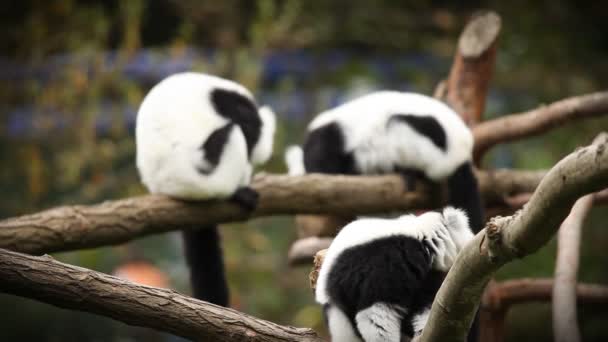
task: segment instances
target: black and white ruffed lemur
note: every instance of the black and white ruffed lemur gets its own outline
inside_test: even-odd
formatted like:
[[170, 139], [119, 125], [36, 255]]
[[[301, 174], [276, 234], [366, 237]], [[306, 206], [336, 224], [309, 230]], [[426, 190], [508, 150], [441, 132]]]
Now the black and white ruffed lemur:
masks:
[[[323, 262], [316, 295], [317, 301], [324, 306], [330, 332], [334, 341], [399, 341], [395, 335], [408, 339], [425, 326], [429, 307], [455, 255], [454, 248], [444, 250], [448, 244], [460, 249], [467, 236], [479, 231], [483, 224], [483, 213], [480, 195], [472, 164], [473, 137], [471, 132], [459, 116], [445, 104], [435, 99], [420, 94], [391, 91], [381, 91], [366, 95], [319, 114], [309, 125], [303, 148], [293, 146], [287, 150], [286, 159], [290, 174], [315, 173], [362, 175], [400, 173], [409, 181], [418, 176], [433, 184], [447, 184], [447, 205], [458, 209], [446, 209], [443, 214], [429, 213], [416, 218], [405, 216], [392, 220], [368, 219], [353, 222], [340, 233], [329, 249], [330, 262]], [[469, 342], [478, 340], [478, 318], [469, 332]], [[373, 326], [381, 317], [388, 326]], [[449, 234], [453, 229], [463, 233], [456, 238]], [[366, 322], [359, 322], [357, 317], [366, 317]], [[390, 339], [382, 330], [391, 331]], [[385, 239], [394, 232], [395, 238]], [[357, 241], [344, 244], [339, 241]], [[438, 265], [438, 259], [447, 258]], [[364, 226], [368, 229], [354, 229]]]
[[466, 214], [459, 209], [447, 207], [441, 212], [427, 212], [419, 216], [405, 215], [393, 219], [373, 218], [358, 219], [345, 226], [338, 234], [326, 252], [317, 280], [315, 298], [322, 306], [333, 342], [375, 341], [392, 342], [408, 341], [421, 333], [428, 319], [432, 303], [445, 275], [452, 265], [459, 252], [473, 236]]
[[[275, 124], [275, 115], [268, 107], [258, 108], [252, 94], [244, 87], [234, 82], [214, 76], [192, 72], [185, 72], [169, 76], [153, 87], [144, 98], [137, 115], [136, 126], [137, 165], [142, 182], [151, 193], [157, 193], [184, 200], [230, 199], [251, 210], [257, 205], [258, 194], [249, 187], [252, 174], [252, 165], [264, 163], [272, 153]], [[193, 227], [183, 231], [186, 258], [189, 266], [193, 297], [227, 307], [229, 298], [219, 234], [216, 226], [208, 227]]]

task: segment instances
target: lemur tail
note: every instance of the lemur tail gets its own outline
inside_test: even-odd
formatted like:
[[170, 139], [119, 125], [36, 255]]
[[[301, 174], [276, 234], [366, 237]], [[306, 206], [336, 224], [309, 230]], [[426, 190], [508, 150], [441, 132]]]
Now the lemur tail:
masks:
[[303, 156], [303, 151], [301, 147], [296, 145], [292, 145], [287, 148], [284, 156], [288, 171], [288, 174], [293, 176], [297, 175], [301, 175], [305, 174], [305, 170]]
[[229, 291], [224, 269], [223, 254], [220, 244], [220, 237], [217, 226], [207, 226], [183, 231], [185, 257], [190, 270], [190, 278], [193, 297], [218, 305], [227, 307], [229, 303]]

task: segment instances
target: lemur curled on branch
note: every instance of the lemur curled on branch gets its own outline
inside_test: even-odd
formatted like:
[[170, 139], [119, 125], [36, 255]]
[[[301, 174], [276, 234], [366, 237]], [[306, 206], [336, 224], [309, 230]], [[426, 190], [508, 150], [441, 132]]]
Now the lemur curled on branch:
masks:
[[[257, 205], [258, 194], [249, 187], [253, 165], [264, 163], [272, 153], [275, 124], [275, 115], [268, 107], [258, 108], [253, 97], [249, 91], [237, 83], [217, 77], [193, 72], [187, 72], [169, 76], [152, 88], [141, 103], [137, 117], [136, 127], [137, 165], [141, 179], [150, 192], [163, 194], [183, 200], [230, 199], [251, 210]], [[190, 268], [193, 295], [197, 298], [227, 307], [229, 301], [219, 234], [216, 226], [188, 228], [183, 232], [186, 258]]]
[[421, 332], [426, 323], [434, 297], [442, 283], [444, 276], [452, 265], [458, 253], [473, 236], [466, 213], [448, 206], [441, 212], [427, 212], [419, 216], [405, 215], [395, 219], [366, 218], [357, 220], [347, 225], [339, 232], [327, 251], [317, 279], [316, 299], [322, 306], [333, 342], [373, 341], [398, 342], [410, 339]]
[[[374, 174], [401, 173], [411, 189], [413, 178], [422, 178], [435, 185], [447, 184], [447, 205], [463, 210], [469, 219], [455, 219], [448, 222], [469, 222], [472, 232], [477, 233], [483, 226], [482, 204], [472, 165], [473, 138], [471, 132], [459, 116], [444, 103], [420, 94], [391, 91], [380, 91], [361, 97], [319, 114], [309, 125], [304, 147], [290, 147], [285, 155], [290, 174], [315, 173], [342, 174]], [[328, 308], [326, 312], [331, 334], [334, 339], [340, 341], [340, 336], [353, 336], [347, 326], [357, 327], [356, 313], [367, 308], [360, 303], [368, 303], [371, 315], [409, 317], [410, 321], [403, 324], [399, 321], [405, 337], [410, 336], [416, 329], [406, 329], [406, 325], [424, 326], [425, 315], [416, 315], [408, 308], [395, 310], [390, 301], [374, 308], [375, 293], [373, 282], [383, 282], [390, 267], [374, 273], [363, 271], [378, 267], [378, 259], [391, 264], [399, 261], [408, 263], [412, 268], [408, 275], [406, 268], [399, 269], [405, 274], [395, 275], [394, 281], [416, 282], [411, 288], [406, 284], [388, 286], [385, 290], [395, 291], [394, 296], [422, 296], [431, 302], [443, 279], [445, 269], [440, 268], [433, 271], [431, 256], [424, 250], [422, 241], [415, 242], [386, 244], [397, 250], [385, 255], [383, 248], [371, 248], [370, 254], [360, 254], [358, 263], [351, 263], [352, 269], [343, 276], [356, 276], [360, 271], [372, 281], [369, 288], [357, 281], [328, 282], [321, 285], [325, 288], [317, 291], [317, 300]], [[384, 234], [384, 227], [389, 226], [391, 221], [367, 221], [363, 223], [353, 222], [356, 227], [368, 226], [372, 233], [349, 229], [347, 235], [355, 239], [361, 239], [361, 246], [351, 248], [347, 254], [377, 243], [371, 241]], [[347, 298], [327, 306], [328, 296], [321, 295], [334, 291], [359, 293], [360, 298]], [[329, 266], [323, 264], [326, 273], [340, 273], [326, 268], [342, 268], [345, 273], [349, 266], [341, 266], [338, 262]], [[469, 335], [470, 342], [477, 339], [477, 318]], [[363, 331], [354, 329], [355, 338], [362, 337]], [[366, 341], [384, 340], [363, 336]], [[330, 249], [337, 250], [338, 237]], [[381, 332], [376, 333], [367, 336], [382, 336]], [[418, 250], [418, 254], [410, 251]]]

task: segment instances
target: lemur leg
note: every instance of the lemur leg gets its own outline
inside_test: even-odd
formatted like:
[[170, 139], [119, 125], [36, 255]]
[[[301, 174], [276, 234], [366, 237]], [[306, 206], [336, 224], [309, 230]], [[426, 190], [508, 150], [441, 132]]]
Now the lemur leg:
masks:
[[422, 180], [426, 179], [423, 172], [417, 170], [409, 169], [405, 169], [397, 168], [396, 171], [402, 178], [406, 186], [406, 192], [412, 192], [416, 190], [416, 182]]
[[401, 342], [401, 325], [402, 317], [400, 313], [387, 304], [381, 303], [377, 303], [357, 313], [355, 320], [359, 331], [366, 342]]
[[356, 335], [354, 328], [345, 313], [337, 307], [333, 305], [329, 304], [324, 309], [325, 315], [330, 333], [332, 342], [359, 342], [363, 341]]

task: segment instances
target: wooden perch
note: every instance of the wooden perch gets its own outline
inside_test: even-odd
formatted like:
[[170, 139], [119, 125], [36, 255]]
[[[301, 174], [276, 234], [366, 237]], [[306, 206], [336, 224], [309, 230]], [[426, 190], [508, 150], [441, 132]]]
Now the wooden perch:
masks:
[[574, 152], [555, 165], [543, 179], [530, 200], [524, 208], [511, 217], [497, 217], [490, 221], [486, 226], [459, 254], [436, 297], [426, 326], [418, 341], [462, 341], [466, 335], [486, 284], [496, 270], [513, 259], [523, 257], [534, 252], [547, 243], [555, 233], [577, 199], [582, 196], [608, 187], [608, 141], [586, 147]]
[[474, 153], [475, 160], [479, 160], [488, 149], [498, 144], [516, 140], [545, 132], [552, 128], [575, 120], [608, 114], [608, 91], [572, 97], [529, 111], [517, 114], [512, 114], [478, 124], [473, 128], [473, 132], [475, 140]]
[[234, 310], [218, 306], [181, 295], [174, 291], [140, 285], [112, 276], [82, 268], [61, 263], [48, 256], [36, 257], [0, 249], [0, 291], [37, 300], [60, 307], [103, 315], [131, 325], [146, 327], [170, 333], [197, 341], [258, 341], [262, 342], [285, 341], [322, 341], [313, 330], [279, 325], [274, 323], [262, 320]]
[[[253, 217], [301, 213], [349, 215], [366, 215], [407, 209], [434, 208], [440, 204], [431, 202], [425, 184], [417, 183], [415, 192], [406, 192], [401, 177], [395, 175], [379, 176], [336, 176], [313, 174], [298, 177], [282, 175], [258, 175], [251, 186], [261, 195], [257, 209], [249, 213], [233, 203], [222, 201], [194, 202], [182, 202], [158, 195], [149, 195], [113, 201], [87, 206], [81, 205], [60, 207], [29, 215], [7, 219], [0, 221], [0, 247], [31, 254], [38, 254], [95, 247], [122, 243], [147, 235], [205, 225], [243, 220]], [[490, 173], [479, 171], [478, 175], [483, 193], [496, 195], [494, 189], [503, 189], [508, 195], [514, 189], [531, 192], [541, 180], [542, 173], [536, 174], [536, 182], [530, 180], [530, 173], [526, 171], [497, 171]], [[491, 175], [500, 173], [500, 178]]]
[[475, 16], [467, 25], [460, 36], [453, 64], [447, 80], [439, 85], [435, 93], [435, 97], [444, 100], [457, 112], [469, 126], [473, 126], [481, 120], [485, 105], [489, 84], [495, 64], [497, 40], [501, 27], [501, 19], [495, 12], [482, 12]]

